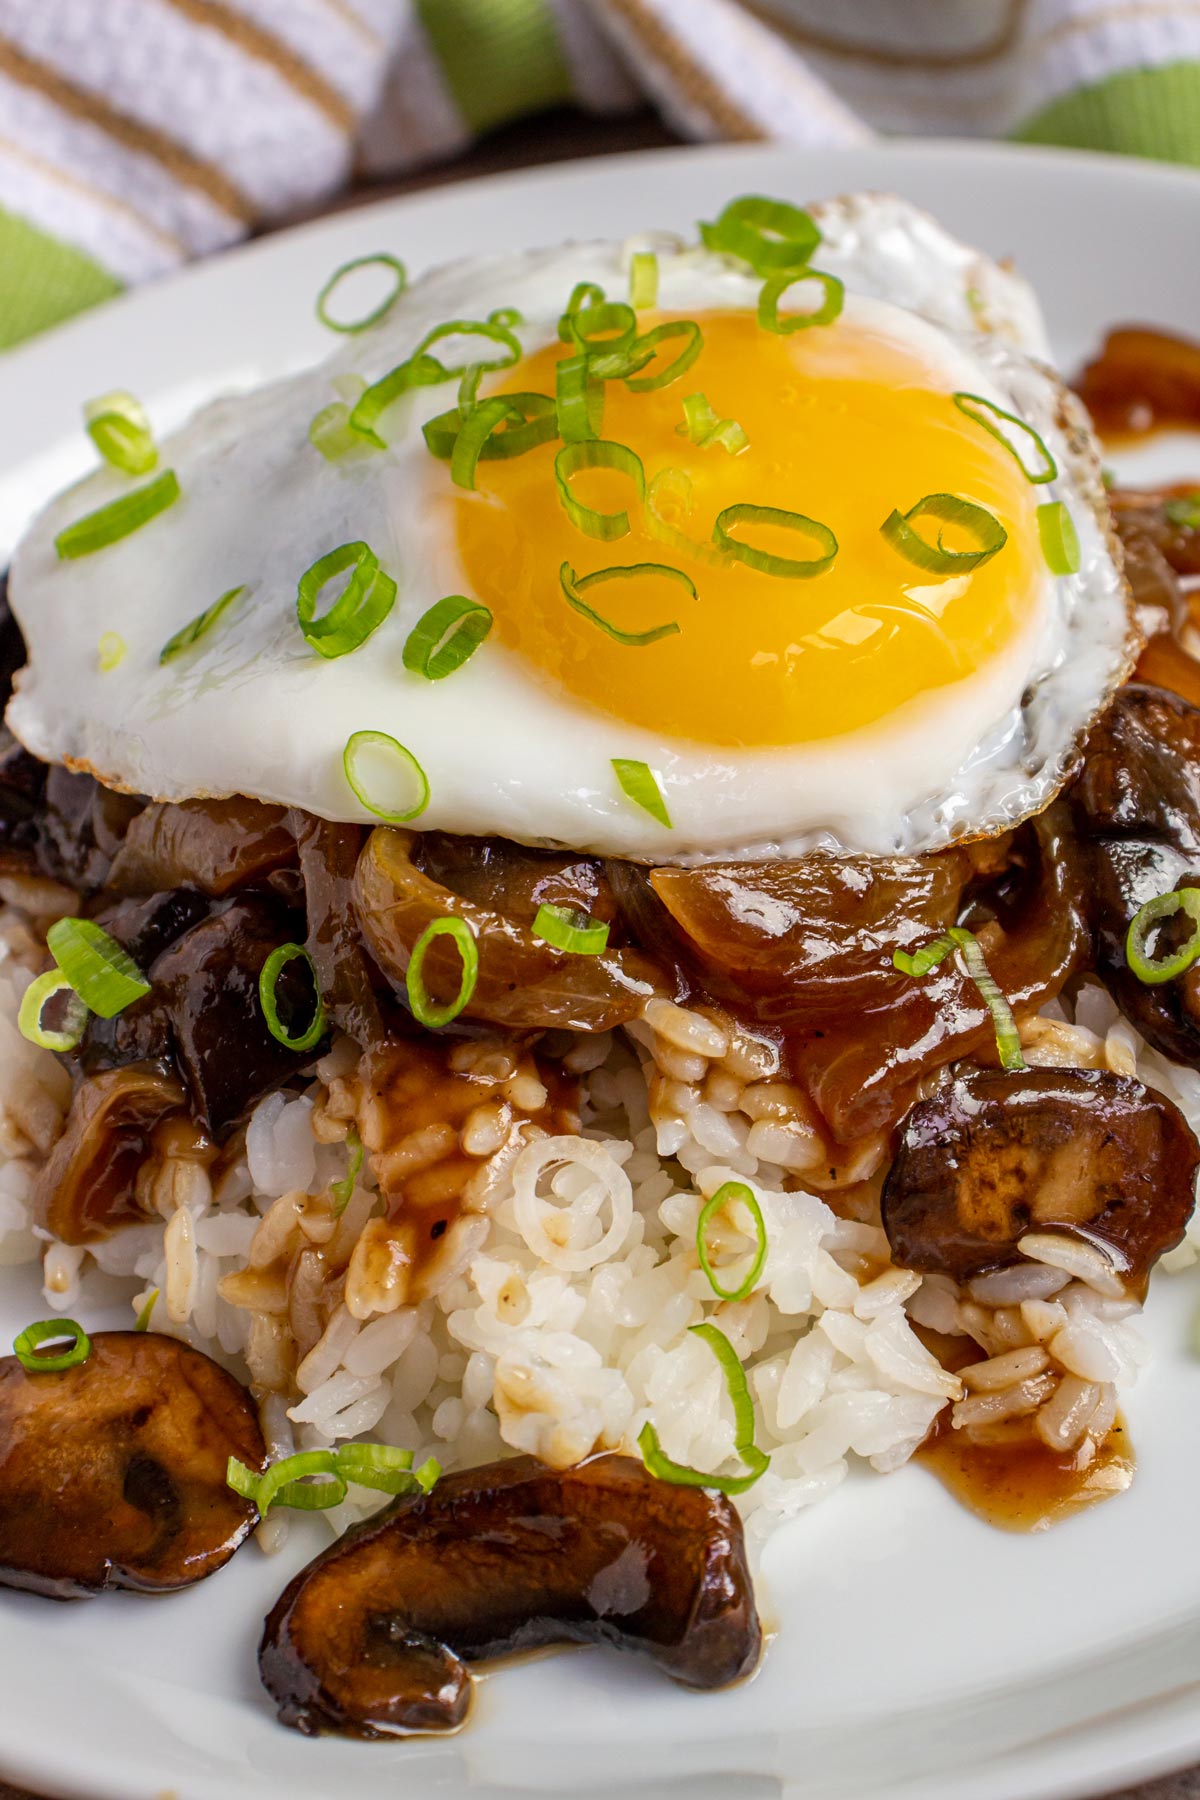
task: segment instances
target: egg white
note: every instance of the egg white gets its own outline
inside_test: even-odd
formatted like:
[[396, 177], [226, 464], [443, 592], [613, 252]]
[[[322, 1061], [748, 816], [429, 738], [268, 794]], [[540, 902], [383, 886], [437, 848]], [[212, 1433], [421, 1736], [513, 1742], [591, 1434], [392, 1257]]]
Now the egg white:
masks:
[[[379, 327], [348, 340], [325, 366], [205, 408], [161, 447], [161, 466], [176, 470], [183, 496], [167, 513], [119, 543], [76, 561], [59, 561], [52, 540], [64, 526], [127, 489], [127, 479], [102, 469], [53, 502], [33, 526], [15, 556], [9, 591], [31, 654], [8, 713], [9, 726], [35, 755], [92, 771], [109, 784], [167, 799], [246, 793], [337, 819], [371, 819], [345, 783], [341, 751], [354, 730], [382, 730], [409, 748], [427, 772], [431, 797], [418, 825], [660, 860], [798, 854], [816, 845], [867, 853], [914, 853], [1008, 825], [1043, 806], [1063, 776], [1077, 738], [1129, 664], [1127, 593], [1110, 539], [1094, 444], [1057, 379], [1023, 352], [1042, 349], [1041, 323], [1028, 289], [902, 202], [868, 194], [814, 208], [826, 235], [816, 263], [847, 281], [846, 315], [914, 349], [939, 385], [981, 393], [1028, 419], [1051, 446], [1061, 473], [1037, 498], [1068, 500], [1083, 548], [1079, 574], [1045, 578], [1030, 624], [977, 674], [913, 701], [874, 726], [806, 745], [741, 751], [653, 735], [555, 692], [493, 639], [449, 679], [431, 684], [403, 669], [401, 648], [416, 619], [443, 594], [467, 591], [445, 508], [447, 468], [428, 454], [419, 426], [452, 402], [454, 387], [417, 390], [392, 412], [388, 452], [330, 465], [308, 444], [308, 425], [346, 372], [372, 379], [404, 358], [432, 325], [513, 305], [527, 320], [517, 333], [527, 354], [556, 338], [556, 321], [575, 282], [596, 281], [613, 297], [625, 292], [628, 246], [594, 243], [453, 264], [416, 282]], [[313, 653], [297, 628], [296, 579], [326, 550], [364, 538], [399, 583], [394, 611], [361, 650], [333, 661]], [[754, 307], [760, 283], [733, 262], [678, 243], [659, 243], [660, 305], [668, 310]], [[673, 817], [669, 831], [622, 795], [611, 772], [612, 757], [639, 758], [655, 770]], [[194, 650], [160, 666], [161, 645], [227, 589], [244, 583], [248, 591]], [[101, 671], [96, 648], [102, 633], [118, 633], [128, 650], [117, 668]]]

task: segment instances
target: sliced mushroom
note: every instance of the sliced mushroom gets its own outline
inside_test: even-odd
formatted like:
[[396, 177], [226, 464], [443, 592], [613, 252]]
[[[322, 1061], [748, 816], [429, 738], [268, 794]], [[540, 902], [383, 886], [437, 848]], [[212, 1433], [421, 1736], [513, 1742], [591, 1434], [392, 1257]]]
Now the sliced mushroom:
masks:
[[39, 1174], [34, 1192], [34, 1209], [40, 1223], [58, 1239], [77, 1246], [101, 1241], [125, 1224], [145, 1218], [136, 1198], [137, 1173], [151, 1148], [154, 1130], [164, 1119], [184, 1108], [184, 1092], [178, 1083], [151, 1064], [137, 1064], [84, 1079], [77, 1088], [63, 1134]]
[[720, 1494], [661, 1483], [633, 1459], [604, 1454], [560, 1474], [526, 1456], [445, 1477], [428, 1497], [403, 1497], [320, 1556], [292, 1582], [268, 1618], [260, 1650], [260, 1671], [284, 1722], [307, 1732], [334, 1731], [364, 1739], [457, 1726], [470, 1708], [471, 1684], [465, 1665], [513, 1651], [574, 1642], [601, 1643], [647, 1657], [683, 1686], [711, 1690], [751, 1672], [760, 1654], [761, 1636], [737, 1512]]
[[[380, 827], [372, 832], [360, 857], [355, 879], [356, 908], [363, 935], [381, 970], [401, 996], [412, 950], [424, 929], [437, 918], [449, 915], [465, 920], [478, 940], [479, 976], [463, 1017], [518, 1029], [566, 1028], [599, 1032], [636, 1018], [653, 993], [665, 991], [661, 970], [636, 948], [609, 948], [598, 955], [573, 955], [555, 949], [532, 934], [533, 910], [512, 917], [460, 895], [422, 872], [414, 860], [418, 842], [414, 833]], [[423, 970], [426, 985], [434, 995], [453, 994], [458, 989], [461, 965], [453, 941], [443, 936], [432, 943]]]
[[1176, 1105], [1134, 1080], [1105, 1071], [1055, 1068], [1010, 1073], [982, 1071], [960, 1076], [911, 1109], [882, 1196], [883, 1223], [897, 1264], [926, 1273], [941, 1273], [960, 1280], [1023, 1260], [1018, 1241], [1027, 1233], [1066, 1234], [1101, 1248], [1128, 1289], [1141, 1290], [1157, 1258], [1180, 1242], [1192, 1212], [1200, 1146]]
[[131, 824], [109, 871], [108, 885], [116, 894], [145, 895], [185, 885], [214, 897], [222, 897], [236, 887], [261, 878], [296, 861], [296, 845], [283, 808], [242, 796], [219, 799], [149, 804]]
[[373, 985], [373, 971], [356, 921], [353, 899], [354, 875], [365, 835], [361, 826], [327, 821], [297, 808], [288, 813], [288, 825], [294, 837], [303, 883], [307, 925], [306, 946], [313, 959], [319, 986], [331, 1021], [365, 1048], [380, 1041], [385, 1034]]
[[0, 1583], [61, 1599], [81, 1597], [110, 1587], [159, 1592], [189, 1586], [224, 1565], [257, 1522], [257, 1511], [225, 1484], [230, 1455], [257, 1471], [265, 1467], [265, 1450], [252, 1400], [235, 1379], [205, 1355], [178, 1341], [155, 1333], [113, 1332], [95, 1335], [88, 1360], [62, 1372], [27, 1372], [15, 1356], [0, 1360]]

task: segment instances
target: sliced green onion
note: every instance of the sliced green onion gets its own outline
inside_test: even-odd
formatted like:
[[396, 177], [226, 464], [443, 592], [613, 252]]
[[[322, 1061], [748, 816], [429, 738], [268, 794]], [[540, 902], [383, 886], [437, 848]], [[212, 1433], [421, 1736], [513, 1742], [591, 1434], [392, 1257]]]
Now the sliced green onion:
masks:
[[700, 235], [707, 248], [718, 253], [735, 256], [747, 262], [756, 273], [763, 275], [796, 269], [806, 264], [822, 239], [819, 227], [808, 212], [787, 203], [760, 196], [745, 196], [728, 203], [714, 223], [700, 223]]
[[683, 347], [673, 359], [665, 363], [649, 376], [631, 374], [625, 377], [627, 387], [632, 392], [658, 391], [671, 384], [688, 370], [699, 356], [703, 347], [703, 335], [698, 322], [688, 319], [665, 321], [637, 338], [629, 351], [630, 356], [640, 357], [639, 367], [644, 366], [656, 352], [661, 344], [680, 337], [684, 340]]
[[[1127, 965], [1138, 980], [1146, 985], [1158, 985], [1175, 978], [1192, 966], [1200, 955], [1200, 888], [1185, 887], [1154, 897], [1138, 909], [1128, 928], [1125, 947]], [[1193, 924], [1193, 931], [1181, 947], [1163, 956], [1151, 955], [1150, 940], [1156, 927], [1184, 912]]]
[[675, 427], [677, 434], [688, 438], [702, 449], [719, 444], [731, 455], [739, 454], [748, 447], [749, 440], [742, 426], [734, 419], [719, 419], [704, 392], [696, 392], [683, 399], [684, 425]]
[[308, 438], [311, 445], [329, 462], [360, 458], [369, 453], [370, 447], [363, 435], [350, 425], [351, 405], [343, 401], [334, 401], [316, 413], [309, 425]]
[[151, 986], [125, 949], [92, 920], [66, 916], [56, 921], [47, 932], [47, 945], [58, 966], [85, 1005], [102, 1018], [110, 1019], [150, 992]]
[[147, 1332], [160, 1294], [159, 1288], [155, 1287], [146, 1296], [145, 1300], [136, 1317], [134, 1328], [136, 1332], [143, 1333]]
[[474, 406], [463, 422], [455, 441], [450, 464], [451, 479], [456, 485], [466, 489], [474, 489], [476, 466], [485, 444], [510, 418], [519, 417], [505, 396], [497, 396]]
[[364, 1159], [364, 1147], [357, 1131], [350, 1126], [345, 1140], [350, 1152], [349, 1166], [346, 1176], [331, 1184], [334, 1217], [340, 1217], [345, 1210], [353, 1194]]
[[[350, 735], [343, 753], [343, 770], [349, 787], [367, 811], [389, 823], [407, 823], [425, 810], [430, 798], [429, 782], [422, 766], [409, 750], [388, 734], [374, 730], [361, 730]], [[373, 797], [365, 785], [367, 759], [383, 763], [382, 777], [375, 771], [379, 784]], [[385, 793], [398, 779], [404, 791], [397, 805], [396, 796]], [[416, 799], [410, 807], [405, 804], [415, 791]]]
[[[545, 395], [522, 392], [499, 395], [507, 404], [506, 420], [486, 438], [479, 453], [479, 460], [503, 459], [524, 453], [557, 436], [554, 401]], [[464, 415], [459, 405], [428, 420], [421, 430], [431, 454], [445, 460], [452, 459], [464, 421]]]
[[[745, 1298], [753, 1289], [765, 1264], [768, 1251], [767, 1233], [760, 1205], [752, 1190], [743, 1182], [727, 1181], [715, 1192], [702, 1209], [697, 1226], [697, 1252], [700, 1264], [714, 1293], [723, 1301], [738, 1302]], [[734, 1288], [724, 1287], [713, 1268], [707, 1242], [707, 1229], [715, 1214], [739, 1202], [749, 1211], [753, 1223], [756, 1246], [749, 1268], [741, 1282]]]
[[102, 672], [109, 672], [119, 666], [127, 654], [127, 646], [125, 640], [114, 631], [102, 634], [98, 644], [97, 655], [98, 668]]
[[211, 631], [229, 608], [248, 590], [245, 583], [229, 589], [210, 606], [192, 619], [168, 640], [159, 653], [160, 664], [164, 664], [193, 646]]
[[[811, 579], [828, 569], [838, 554], [838, 541], [829, 527], [802, 514], [772, 507], [739, 503], [721, 510], [713, 526], [713, 540], [723, 550], [747, 566], [759, 572], [785, 579]], [[756, 524], [793, 530], [814, 538], [821, 552], [816, 558], [802, 560], [785, 558], [755, 548], [732, 536], [728, 528], [739, 523]]]
[[481, 363], [472, 363], [465, 368], [460, 379], [458, 391], [458, 408], [461, 418], [465, 419], [478, 402], [478, 390], [486, 367]]
[[564, 445], [555, 457], [555, 476], [560, 500], [572, 523], [587, 535], [607, 542], [625, 535], [631, 530], [628, 511], [603, 513], [587, 507], [574, 498], [570, 487], [571, 478], [582, 470], [608, 468], [625, 474], [633, 481], [640, 500], [645, 498], [645, 478], [643, 465], [636, 453], [623, 444], [606, 440], [592, 440]]
[[[356, 258], [340, 266], [327, 281], [319, 293], [316, 304], [316, 315], [322, 323], [335, 332], [351, 334], [365, 330], [379, 321], [388, 313], [407, 285], [407, 272], [404, 264], [389, 253], [373, 253]], [[345, 276], [357, 269], [370, 266], [381, 266], [391, 270], [395, 278], [393, 289], [378, 306], [357, 321], [340, 321], [329, 315], [327, 303]]]
[[128, 536], [171, 506], [180, 496], [180, 487], [174, 471], [168, 469], [148, 483], [93, 511], [64, 529], [55, 538], [55, 548], [60, 559], [73, 559], [93, 553]]
[[[1040, 485], [1055, 479], [1058, 473], [1056, 461], [1041, 436], [1023, 420], [982, 396], [959, 390], [953, 396], [954, 403], [963, 414], [980, 425], [1009, 451], [1030, 483]], [[1031, 469], [1022, 450], [1033, 452], [1037, 460]], [[1011, 429], [1005, 430], [999, 421]]]
[[966, 971], [991, 1013], [1001, 1065], [1008, 1070], [1024, 1070], [1027, 1066], [1022, 1054], [1019, 1035], [1009, 1004], [991, 974], [978, 941], [973, 933], [963, 927], [950, 927], [947, 932], [932, 940], [914, 954], [899, 950], [893, 953], [893, 964], [902, 973], [922, 977], [956, 949], [960, 952]]
[[[22, 998], [17, 1021], [20, 1034], [38, 1047], [60, 1053], [66, 1053], [74, 1049], [80, 1042], [87, 1024], [88, 1008], [79, 998], [65, 974], [56, 967], [37, 977], [27, 988]], [[47, 1004], [57, 996], [64, 993], [70, 996], [66, 1006], [62, 1030], [47, 1029], [42, 1022], [42, 1014]]]
[[1188, 530], [1200, 530], [1200, 493], [1194, 493], [1187, 496], [1174, 498], [1165, 502], [1163, 510], [1167, 521]]
[[[301, 577], [297, 589], [297, 616], [303, 635], [311, 647], [329, 660], [359, 649], [389, 614], [396, 598], [396, 582], [381, 569], [378, 559], [365, 542], [357, 541], [340, 546], [316, 560]], [[352, 572], [339, 597], [320, 618], [316, 617], [317, 602], [323, 587], [349, 568]]]
[[113, 467], [132, 475], [147, 474], [156, 466], [158, 455], [147, 415], [134, 396], [126, 391], [113, 391], [86, 403], [84, 410], [85, 427], [102, 458]]
[[416, 387], [438, 385], [452, 378], [455, 371], [446, 368], [437, 358], [421, 353], [415, 353], [364, 389], [351, 410], [348, 421], [350, 429], [377, 449], [387, 449], [387, 440], [377, 428], [381, 416], [406, 393]]
[[1040, 541], [1046, 563], [1053, 574], [1064, 576], [1078, 572], [1081, 560], [1079, 540], [1073, 520], [1065, 504], [1059, 501], [1038, 505], [1037, 518]]
[[582, 307], [570, 316], [568, 324], [569, 341], [574, 341], [580, 351], [617, 354], [631, 347], [637, 335], [637, 321], [632, 307], [624, 302], [603, 301]]
[[[32, 1323], [19, 1333], [13, 1344], [14, 1353], [24, 1369], [31, 1373], [59, 1372], [81, 1364], [86, 1361], [91, 1351], [91, 1341], [81, 1325], [69, 1318], [55, 1318]], [[68, 1338], [72, 1340], [68, 1348], [57, 1353], [39, 1353], [38, 1346]]]
[[675, 514], [691, 515], [693, 508], [693, 484], [684, 469], [669, 467], [658, 472], [650, 481], [647, 488], [644, 522], [648, 532], [676, 550], [717, 567], [728, 567], [733, 559], [710, 542], [692, 538], [678, 528], [667, 515], [668, 508]]
[[[881, 535], [906, 559], [923, 570], [941, 574], [964, 573], [984, 564], [1007, 543], [1007, 532], [994, 515], [982, 507], [949, 493], [935, 493], [924, 497], [903, 515], [896, 509], [880, 527]], [[923, 516], [967, 529], [977, 538], [980, 548], [974, 551], [952, 551], [945, 548], [941, 532], [935, 546], [913, 529], [912, 520]]]
[[480, 603], [461, 595], [450, 595], [437, 602], [425, 612], [409, 634], [403, 649], [403, 664], [409, 671], [430, 680], [440, 680], [462, 667], [488, 635], [494, 622], [492, 612]]
[[[227, 1461], [226, 1484], [258, 1509], [260, 1517], [265, 1518], [274, 1503], [301, 1510], [326, 1510], [346, 1499], [347, 1481], [339, 1466], [339, 1453], [332, 1450], [317, 1450], [297, 1453], [282, 1459], [260, 1475], [232, 1456]], [[319, 1481], [311, 1480], [315, 1476], [325, 1477]]]
[[[479, 362], [483, 370], [494, 370], [510, 366], [521, 358], [521, 345], [508, 327], [495, 321], [483, 321], [468, 319], [455, 319], [441, 323], [430, 330], [420, 342], [413, 354], [417, 358], [427, 355], [432, 345], [448, 338], [480, 336], [500, 346], [504, 354], [489, 360], [472, 357], [470, 363]], [[470, 364], [451, 365], [447, 370], [447, 376], [462, 375]]]
[[564, 342], [570, 342], [572, 338], [572, 321], [576, 313], [582, 309], [603, 303], [605, 299], [604, 290], [595, 283], [585, 281], [575, 284], [565, 310], [558, 320], [557, 330], [559, 339]]
[[[474, 936], [465, 921], [451, 914], [433, 919], [418, 938], [412, 952], [406, 973], [406, 991], [413, 1016], [427, 1028], [436, 1029], [450, 1022], [462, 1012], [473, 994], [478, 975], [478, 951]], [[440, 1006], [433, 1003], [423, 978], [423, 964], [430, 945], [439, 936], [453, 937], [461, 958], [461, 978], [458, 992], [450, 1002]]]
[[[326, 1010], [318, 983], [316, 967], [307, 949], [299, 943], [288, 942], [273, 949], [262, 966], [259, 977], [258, 988], [261, 1009], [272, 1037], [289, 1050], [300, 1052], [313, 1048], [324, 1034], [326, 1026]], [[276, 998], [276, 987], [283, 969], [296, 959], [305, 962], [311, 974], [315, 998], [314, 1012], [310, 1022], [300, 1035], [290, 1035], [280, 1018]]]
[[625, 795], [668, 829], [673, 827], [665, 799], [653, 773], [645, 762], [631, 759], [612, 758], [611, 762], [619, 784]]
[[602, 385], [591, 378], [588, 355], [581, 352], [561, 359], [556, 366], [556, 420], [558, 435], [567, 443], [597, 439], [602, 425], [604, 395]]
[[487, 323], [510, 329], [514, 327], [524, 325], [525, 321], [524, 315], [517, 309], [513, 307], [502, 307], [491, 310], [487, 317]]
[[725, 1377], [734, 1413], [735, 1431], [735, 1451], [747, 1470], [743, 1476], [722, 1476], [710, 1474], [674, 1462], [663, 1454], [654, 1426], [648, 1422], [639, 1435], [638, 1443], [646, 1466], [657, 1478], [679, 1485], [714, 1489], [730, 1497], [748, 1491], [769, 1468], [771, 1459], [754, 1442], [754, 1413], [744, 1371], [728, 1338], [713, 1324], [704, 1323], [688, 1328], [709, 1345], [717, 1359]]
[[648, 252], [634, 252], [630, 259], [629, 280], [629, 293], [631, 305], [637, 310], [653, 308], [657, 302], [659, 281], [659, 268], [657, 254]]
[[413, 1452], [387, 1445], [351, 1442], [340, 1446], [336, 1452], [340, 1470], [347, 1480], [361, 1486], [397, 1495], [418, 1489], [425, 1493], [431, 1491], [440, 1477], [441, 1468], [436, 1459], [430, 1458], [416, 1471], [412, 1470]]
[[659, 576], [679, 581], [687, 588], [692, 598], [696, 597], [695, 584], [685, 572], [670, 565], [651, 563], [614, 566], [580, 576], [565, 561], [560, 568], [560, 585], [570, 606], [616, 641], [626, 646], [643, 647], [681, 631], [678, 622], [674, 621], [638, 632], [623, 631], [586, 603], [581, 596], [594, 585], [612, 580]]
[[594, 919], [578, 909], [545, 902], [540, 905], [532, 926], [533, 935], [543, 940], [554, 948], [571, 954], [594, 955], [602, 953], [607, 947], [609, 935], [609, 924]]
[[[831, 324], [842, 313], [845, 295], [843, 282], [835, 276], [813, 269], [805, 268], [767, 281], [761, 291], [757, 312], [759, 327], [777, 334], [787, 335], [806, 328]], [[778, 309], [780, 299], [792, 285], [814, 281], [822, 287], [823, 299], [820, 305], [811, 309], [792, 312], [780, 317]]]

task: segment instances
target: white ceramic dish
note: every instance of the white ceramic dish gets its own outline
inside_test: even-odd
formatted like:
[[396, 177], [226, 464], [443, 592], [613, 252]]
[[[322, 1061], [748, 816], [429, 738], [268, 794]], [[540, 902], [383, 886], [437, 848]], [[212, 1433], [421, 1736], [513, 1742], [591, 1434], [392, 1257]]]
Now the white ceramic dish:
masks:
[[[275, 1562], [248, 1547], [227, 1571], [188, 1594], [153, 1602], [120, 1596], [71, 1607], [0, 1593], [0, 1773], [44, 1791], [96, 1800], [326, 1800], [335, 1792], [372, 1800], [413, 1792], [446, 1800], [575, 1795], [680, 1800], [1059, 1800], [1102, 1792], [1200, 1757], [1200, 1574], [1194, 1520], [1200, 1481], [1200, 1363], [1186, 1347], [1200, 1286], [1190, 1275], [1156, 1279], [1146, 1324], [1157, 1355], [1128, 1405], [1140, 1470], [1130, 1493], [1049, 1533], [1026, 1539], [992, 1532], [957, 1507], [922, 1468], [855, 1480], [773, 1541], [760, 1594], [777, 1636], [756, 1681], [732, 1693], [697, 1699], [644, 1668], [595, 1651], [540, 1659], [483, 1681], [472, 1724], [456, 1739], [379, 1746], [307, 1740], [275, 1724], [253, 1660], [261, 1618], [293, 1570], [328, 1539], [320, 1520], [307, 1521]], [[948, 227], [996, 254], [1012, 253], [1040, 290], [1060, 362], [1069, 370], [1109, 323], [1130, 318], [1193, 331], [1200, 280], [1200, 176], [1155, 165], [1011, 148], [936, 143], [814, 154], [755, 147], [619, 157], [474, 184], [355, 211], [261, 243], [101, 309], [0, 361], [0, 555], [6, 554], [33, 506], [87, 465], [78, 409], [83, 398], [116, 385], [136, 390], [162, 428], [215, 390], [248, 383], [318, 358], [330, 345], [311, 308], [323, 276], [353, 254], [390, 248], [416, 269], [463, 253], [655, 226], [684, 228], [743, 190], [811, 197], [857, 187], [894, 189], [935, 212]], [[1132, 476], [1200, 473], [1200, 439], [1162, 441], [1117, 465]], [[0, 1345], [43, 1309], [30, 1271], [0, 1271]]]

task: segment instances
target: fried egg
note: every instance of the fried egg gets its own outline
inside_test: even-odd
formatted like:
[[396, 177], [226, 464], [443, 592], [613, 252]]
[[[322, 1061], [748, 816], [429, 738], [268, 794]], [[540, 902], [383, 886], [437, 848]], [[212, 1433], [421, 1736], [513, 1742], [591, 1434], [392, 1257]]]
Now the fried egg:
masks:
[[[824, 236], [812, 265], [845, 284], [844, 306], [831, 322], [780, 333], [759, 324], [760, 279], [737, 261], [676, 239], [582, 244], [453, 264], [417, 280], [375, 327], [348, 338], [325, 366], [208, 406], [160, 447], [160, 466], [177, 474], [180, 499], [137, 531], [93, 554], [62, 561], [55, 535], [131, 487], [130, 478], [104, 468], [50, 504], [17, 550], [9, 590], [30, 651], [7, 721], [32, 752], [161, 800], [242, 793], [368, 823], [383, 810], [375, 790], [349, 781], [342, 754], [353, 733], [380, 732], [410, 752], [428, 788], [415, 825], [653, 860], [792, 855], [814, 848], [905, 855], [1004, 829], [1045, 804], [1063, 778], [1078, 738], [1130, 664], [1128, 600], [1086, 417], [1049, 369], [1036, 305], [1024, 284], [897, 199], [863, 194], [812, 208]], [[632, 250], [657, 256], [657, 298], [637, 314], [639, 332], [686, 318], [700, 327], [701, 352], [680, 377], [649, 391], [606, 380], [601, 435], [639, 458], [650, 493], [644, 498], [623, 468], [590, 468], [556, 481], [557, 440], [477, 464], [470, 489], [428, 447], [421, 428], [456, 402], [457, 381], [409, 390], [386, 414], [386, 447], [327, 460], [308, 440], [319, 410], [404, 361], [433, 327], [515, 308], [521, 360], [483, 375], [477, 395], [556, 394], [560, 315], [580, 282], [627, 301]], [[348, 542], [366, 542], [397, 589], [392, 609], [360, 648], [332, 659], [313, 650], [297, 622], [297, 582], [317, 560]], [[1003, 547], [963, 573], [914, 565], [880, 527], [930, 495], [953, 495], [997, 520]], [[489, 610], [492, 628], [467, 661], [438, 681], [405, 666], [405, 642], [429, 607], [453, 594]], [[953, 401], [965, 392], [1019, 417], [1041, 437], [1058, 473], [1035, 486], [1012, 446]], [[1038, 507], [1063, 502], [1079, 537], [1078, 569], [1055, 574], [1042, 545]], [[207, 633], [163, 663], [162, 646], [230, 589], [239, 591]], [[617, 779], [617, 764], [645, 764], [663, 804], [648, 811]], [[689, 429], [684, 400], [702, 394], [709, 418], [741, 427], [726, 442]], [[629, 524], [603, 540], [579, 528], [580, 506]], [[462, 337], [435, 347], [457, 366], [494, 345]], [[773, 508], [816, 525], [799, 532], [732, 508]], [[648, 563], [659, 570], [586, 585], [587, 575]], [[730, 537], [761, 553], [753, 563], [713, 536], [722, 514]], [[944, 548], [973, 547], [947, 523]]]

